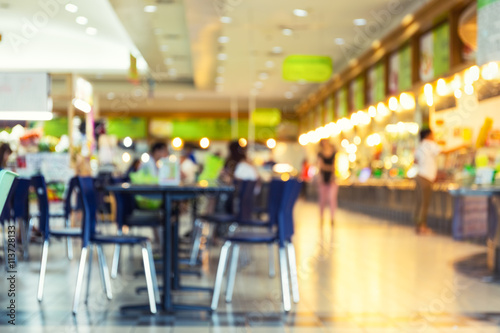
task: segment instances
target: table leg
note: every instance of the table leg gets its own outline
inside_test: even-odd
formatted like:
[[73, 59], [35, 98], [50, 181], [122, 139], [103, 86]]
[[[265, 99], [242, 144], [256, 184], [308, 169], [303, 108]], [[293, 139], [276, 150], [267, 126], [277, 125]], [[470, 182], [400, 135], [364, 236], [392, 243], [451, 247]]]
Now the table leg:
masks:
[[163, 307], [165, 311], [169, 312], [173, 310], [172, 306], [171, 289], [171, 272], [172, 246], [171, 223], [171, 219], [172, 207], [171, 198], [169, 194], [165, 191], [164, 196], [165, 224], [164, 227], [164, 239], [163, 268], [164, 272], [163, 277]]

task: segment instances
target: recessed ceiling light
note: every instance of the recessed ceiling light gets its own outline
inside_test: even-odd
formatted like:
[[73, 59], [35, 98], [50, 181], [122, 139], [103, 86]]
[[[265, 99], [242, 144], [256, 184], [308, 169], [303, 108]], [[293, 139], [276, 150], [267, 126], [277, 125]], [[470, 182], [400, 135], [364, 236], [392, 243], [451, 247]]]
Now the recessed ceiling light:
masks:
[[86, 25], [88, 23], [88, 19], [86, 17], [82, 16], [78, 16], [76, 19], [76, 23], [80, 24], [81, 25]]
[[86, 29], [86, 33], [89, 35], [96, 35], [97, 33], [97, 29], [93, 27], [87, 27]]
[[379, 41], [378, 39], [372, 42], [372, 47], [375, 48], [375, 49], [380, 47], [381, 45], [380, 39]]
[[291, 36], [293, 34], [293, 30], [291, 29], [286, 28], [282, 30], [283, 35], [287, 36]]
[[283, 53], [281, 52], [283, 51], [282, 47], [278, 46], [276, 46], [272, 48], [272, 53], [277, 54]]
[[222, 23], [226, 23], [227, 24], [232, 22], [232, 19], [230, 17], [226, 16], [222, 16], [220, 19], [221, 24]]
[[184, 95], [181, 93], [177, 93], [175, 97], [176, 99], [176, 100], [180, 101], [184, 99]]
[[353, 21], [354, 25], [359, 26], [363, 26], [367, 24], [367, 23], [366, 19], [360, 18], [358, 19], [356, 19]]
[[164, 61], [165, 64], [169, 66], [172, 65], [173, 65], [174, 61], [173, 58], [166, 58]]
[[157, 29], [154, 29], [154, 33], [155, 35], [159, 35], [162, 34], [163, 30], [159, 28], [155, 28]]
[[293, 12], [294, 15], [300, 17], [306, 17], [308, 14], [309, 13], [305, 10], [301, 9], [294, 9]]
[[264, 80], [268, 79], [269, 75], [269, 74], [265, 72], [261, 72], [258, 77], [259, 77], [259, 80]]
[[168, 45], [161, 45], [160, 48], [160, 50], [165, 52], [166, 51], [168, 50]]
[[339, 45], [343, 45], [345, 44], [345, 40], [342, 38], [335, 38], [335, 44]]
[[177, 70], [175, 68], [171, 68], [168, 70], [168, 74], [171, 76], [176, 76], [177, 74]]
[[66, 4], [65, 8], [68, 12], [75, 13], [78, 11], [78, 7], [75, 5], [71, 3], [67, 3], [69, 4]]
[[219, 53], [221, 54], [218, 54], [217, 58], [219, 59], [217, 60], [225, 60], [227, 59], [227, 55], [223, 53]]
[[215, 81], [217, 84], [221, 84], [224, 83], [224, 78], [219, 76], [220, 77], [216, 77]]
[[299, 89], [298, 86], [294, 85], [295, 86], [292, 86], [290, 90], [295, 93], [298, 92]]
[[263, 82], [259, 81], [257, 81], [254, 83], [254, 87], [258, 89], [261, 89], [263, 86]]
[[144, 12], [151, 13], [156, 12], [157, 10], [157, 6], [155, 5], [148, 5], [144, 7]]
[[258, 95], [258, 90], [254, 88], [254, 89], [251, 90], [250, 93], [253, 97], [254, 96]]
[[217, 93], [218, 92], [222, 92], [224, 89], [222, 85], [217, 85], [216, 88]]
[[107, 95], [107, 99], [110, 100], [114, 99], [115, 97], [115, 93], [111, 92], [110, 91]]
[[218, 42], [221, 43], [225, 43], [229, 42], [229, 37], [225, 36], [221, 36], [218, 38]]
[[288, 92], [285, 92], [284, 96], [286, 97], [284, 98], [291, 99], [293, 98], [293, 93], [291, 91], [286, 91]]
[[219, 74], [223, 74], [225, 72], [225, 68], [223, 66], [219, 66], [217, 69], [217, 73]]
[[265, 66], [268, 68], [273, 68], [274, 66], [274, 62], [270, 60], [268, 61], [266, 61]]

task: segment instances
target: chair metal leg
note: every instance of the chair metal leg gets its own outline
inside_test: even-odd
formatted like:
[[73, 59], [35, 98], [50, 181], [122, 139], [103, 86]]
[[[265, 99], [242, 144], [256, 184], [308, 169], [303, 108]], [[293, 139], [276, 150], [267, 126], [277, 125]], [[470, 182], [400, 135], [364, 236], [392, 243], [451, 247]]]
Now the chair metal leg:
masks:
[[150, 307], [150, 310], [152, 314], [156, 314], [157, 312], [155, 295], [155, 291], [153, 286], [152, 275], [152, 270], [154, 269], [150, 264], [149, 252], [146, 246], [143, 245], [142, 249], [143, 261], [145, 273], [147, 288]]
[[239, 256], [239, 250], [240, 246], [236, 243], [233, 247], [231, 257], [231, 263], [229, 268], [229, 272], [226, 293], [226, 302], [229, 303], [232, 301], [232, 296], [233, 294], [236, 275]]
[[72, 311], [75, 316], [77, 313], [82, 286], [83, 281], [83, 277], [85, 269], [86, 260], [87, 256], [87, 248], [83, 247], [81, 251], [81, 255], [80, 260], [78, 271], [76, 287], [75, 288], [75, 292], [73, 305], [73, 309]]
[[112, 299], [112, 295], [109, 271], [105, 257], [101, 245], [97, 245], [97, 249], [99, 264], [101, 272], [102, 280], [104, 288], [104, 290], [109, 301]]
[[291, 309], [290, 291], [288, 275], [288, 269], [287, 262], [286, 251], [284, 247], [279, 247], [279, 256], [280, 270], [281, 280], [282, 292], [284, 311], [288, 313]]
[[274, 278], [275, 276], [275, 271], [274, 252], [274, 246], [273, 244], [269, 244], [268, 246], [269, 254], [269, 276], [270, 278]]
[[[111, 278], [115, 279], [117, 277], [119, 260], [120, 258], [121, 245], [117, 244], [116, 243], [114, 250], [112, 265], [111, 272]], [[117, 235], [121, 236], [122, 235], [122, 231], [120, 230], [118, 230]]]
[[151, 244], [150, 242], [147, 242], [146, 245], [147, 250], [150, 264], [150, 268], [152, 277], [153, 288], [155, 293], [155, 296], [156, 300], [160, 300], [161, 298], [160, 294], [159, 289], [156, 271]]
[[72, 260], [73, 258], [73, 252], [72, 239], [71, 237], [67, 237], [66, 239], [67, 245], [67, 256], [68, 260]]
[[87, 304], [88, 304], [88, 300], [90, 292], [91, 286], [91, 276], [92, 272], [93, 252], [93, 245], [90, 245], [88, 251], [89, 255], [88, 272], [87, 277], [88, 275], [86, 294], [84, 303]]
[[285, 246], [287, 246], [288, 254], [288, 261], [290, 272], [290, 278], [292, 293], [293, 302], [298, 303], [300, 299], [299, 294], [298, 278], [297, 273], [296, 257], [295, 253], [295, 249], [293, 243], [289, 243]]
[[232, 245], [230, 241], [226, 241], [224, 245], [222, 246], [219, 261], [214, 288], [214, 290], [211, 304], [211, 308], [214, 312], [217, 309], [222, 283], [223, 278], [228, 255], [228, 251], [229, 251]]
[[194, 266], [196, 265], [197, 260], [200, 248], [201, 239], [203, 228], [203, 223], [197, 219], [194, 224], [193, 231], [193, 246], [189, 263], [189, 265]]
[[[71, 260], [73, 259], [73, 255], [72, 238], [70, 237], [66, 237], [67, 247], [67, 256], [69, 260]], [[65, 222], [65, 227], [68, 228], [69, 228], [71, 224], [69, 218], [67, 218]]]
[[38, 288], [37, 297], [38, 301], [41, 302], [43, 297], [44, 283], [46, 271], [47, 258], [48, 254], [49, 240], [48, 242], [48, 239], [44, 241], [42, 250], [42, 254], [40, 271]]
[[21, 219], [16, 219], [16, 221], [19, 226], [21, 238], [22, 245], [23, 259], [25, 261], [27, 261], [29, 256], [29, 250], [27, 236], [26, 238], [27, 233], [25, 221], [23, 218], [19, 218]]

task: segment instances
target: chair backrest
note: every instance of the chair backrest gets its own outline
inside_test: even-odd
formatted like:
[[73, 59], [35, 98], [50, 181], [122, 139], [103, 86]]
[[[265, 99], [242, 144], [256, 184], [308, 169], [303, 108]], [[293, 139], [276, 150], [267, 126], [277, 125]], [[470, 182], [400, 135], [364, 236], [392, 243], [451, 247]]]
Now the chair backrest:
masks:
[[269, 221], [271, 225], [278, 225], [278, 215], [283, 195], [284, 190], [285, 182], [280, 179], [272, 179], [269, 185], [269, 188], [267, 202], [267, 212], [269, 217]]
[[285, 183], [284, 188], [284, 192], [280, 208], [278, 222], [278, 233], [280, 246], [283, 246], [285, 241], [291, 241], [294, 231], [293, 208], [299, 196], [302, 184], [303, 183], [295, 179], [290, 179]]
[[238, 192], [238, 206], [237, 219], [241, 221], [242, 220], [247, 220], [251, 219], [254, 209], [254, 190], [256, 185], [256, 181], [240, 180], [236, 182], [236, 189]]
[[[82, 205], [81, 200], [81, 195], [77, 177], [72, 177], [69, 181], [64, 201], [64, 214], [66, 219], [68, 219], [70, 214], [74, 207], [77, 210], [82, 208], [81, 205]], [[77, 206], [73, 207], [71, 202], [72, 198], [72, 194], [75, 192], [77, 195], [77, 200], [76, 205]]]
[[46, 184], [44, 176], [40, 175], [36, 175], [31, 178], [31, 183], [35, 190], [38, 202], [39, 214], [39, 227], [45, 241], [49, 238], [50, 229], [49, 222], [49, 204]]
[[97, 203], [96, 192], [94, 186], [94, 179], [90, 177], [77, 177], [81, 193], [81, 197], [83, 208], [82, 234], [82, 247], [86, 247], [89, 243], [91, 238], [95, 233], [96, 223]]
[[15, 188], [13, 192], [12, 203], [12, 210], [14, 219], [21, 218], [25, 220], [29, 220], [29, 191], [31, 184], [30, 179], [24, 178], [16, 178], [16, 184]]

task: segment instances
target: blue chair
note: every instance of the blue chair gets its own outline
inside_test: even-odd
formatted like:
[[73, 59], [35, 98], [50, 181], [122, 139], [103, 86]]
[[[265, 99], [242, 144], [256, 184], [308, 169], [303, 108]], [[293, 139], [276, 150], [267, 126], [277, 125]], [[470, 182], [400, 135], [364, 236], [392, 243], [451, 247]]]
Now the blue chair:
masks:
[[229, 229], [234, 229], [238, 226], [260, 226], [265, 227], [269, 225], [265, 222], [252, 220], [254, 196], [254, 190], [256, 185], [256, 181], [237, 181], [235, 184], [235, 190], [237, 194], [237, 206], [238, 208], [236, 214], [222, 213], [217, 213], [199, 216], [199, 218], [195, 220], [193, 234], [193, 244], [189, 263], [192, 267], [196, 264], [199, 252], [203, 227], [204, 223], [217, 224], [228, 224], [235, 225]]
[[[116, 201], [116, 212], [117, 234], [121, 236], [124, 225], [130, 228], [145, 227], [153, 228], [158, 227], [164, 224], [164, 218], [160, 211], [150, 211], [137, 209], [134, 195], [127, 193], [114, 192], [114, 196]], [[111, 270], [111, 278], [116, 278], [117, 277], [121, 245], [116, 243], [114, 252]]]
[[[97, 203], [96, 194], [92, 178], [78, 177], [78, 182], [81, 190], [84, 213], [84, 218], [82, 226], [82, 249], [78, 273], [73, 306], [73, 314], [77, 313], [87, 256], [87, 248], [89, 245], [92, 250], [92, 245], [96, 245], [101, 265], [101, 277], [108, 299], [111, 299], [110, 278], [102, 248], [103, 245], [117, 244], [124, 245], [142, 245], [143, 264], [145, 272], [150, 309], [153, 314], [157, 312], [156, 301], [159, 297], [159, 293], [150, 241], [147, 237], [131, 236], [107, 235], [100, 234], [96, 232], [96, 215], [97, 211], [96, 207]], [[90, 257], [88, 281], [90, 285], [90, 270], [92, 257]], [[88, 287], [87, 292], [88, 297]]]
[[[278, 244], [279, 248], [279, 256], [283, 303], [284, 309], [287, 312], [291, 310], [290, 292], [290, 285], [288, 277], [288, 266], [290, 267], [290, 275], [293, 299], [296, 304], [299, 300], [299, 296], [297, 272], [295, 257], [295, 250], [291, 241], [294, 232], [293, 223], [293, 208], [299, 195], [302, 183], [296, 180], [289, 180], [283, 184], [281, 198], [279, 205], [277, 230], [265, 232], [237, 232], [231, 236], [226, 238], [226, 242], [222, 247], [215, 281], [214, 292], [211, 305], [211, 309], [215, 311], [217, 308], [227, 261], [229, 251], [232, 249], [231, 265], [230, 266], [226, 294], [226, 302], [231, 302], [233, 293], [239, 253], [239, 245], [242, 244], [254, 245], [259, 244]], [[287, 264], [287, 251], [288, 253], [288, 265]]]
[[41, 262], [40, 273], [37, 296], [38, 301], [42, 302], [43, 296], [44, 286], [46, 271], [47, 260], [50, 237], [61, 238], [80, 238], [82, 234], [82, 230], [78, 228], [51, 229], [50, 224], [49, 204], [45, 179], [42, 175], [38, 175], [31, 178], [31, 185], [34, 187], [38, 202], [39, 214], [38, 212], [39, 227], [43, 237], [43, 244]]
[[13, 192], [11, 209], [12, 219], [19, 224], [22, 244], [23, 254], [23, 259], [28, 260], [29, 255], [28, 251], [29, 239], [27, 225], [30, 220], [29, 211], [29, 191], [31, 183], [30, 179], [22, 178], [17, 178], [15, 188]]

